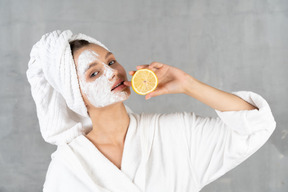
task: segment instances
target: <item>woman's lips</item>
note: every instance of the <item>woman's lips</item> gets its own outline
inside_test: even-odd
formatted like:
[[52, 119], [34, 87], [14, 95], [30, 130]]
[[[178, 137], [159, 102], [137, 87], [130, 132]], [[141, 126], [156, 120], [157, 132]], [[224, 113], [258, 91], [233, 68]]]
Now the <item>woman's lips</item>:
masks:
[[117, 87], [112, 89], [112, 91], [119, 91], [127, 87], [126, 85], [122, 84]]
[[122, 86], [122, 89], [124, 85], [125, 87], [124, 82], [125, 81], [120, 80], [122, 81], [118, 81], [116, 82], [111, 90], [111, 91], [118, 90], [120, 89], [118, 88], [121, 88]]

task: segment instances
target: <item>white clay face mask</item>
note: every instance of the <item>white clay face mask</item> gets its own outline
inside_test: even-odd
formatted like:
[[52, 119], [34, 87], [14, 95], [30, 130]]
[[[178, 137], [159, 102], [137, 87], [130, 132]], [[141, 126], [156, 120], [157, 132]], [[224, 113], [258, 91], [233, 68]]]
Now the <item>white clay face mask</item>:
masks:
[[[112, 87], [116, 81], [116, 79], [110, 80], [113, 76], [114, 70], [103, 62], [100, 61], [97, 53], [92, 50], [85, 50], [79, 55], [78, 62], [78, 66], [77, 68], [80, 82], [80, 86], [82, 91], [87, 97], [90, 103], [96, 107], [101, 108], [112, 104], [118, 102], [125, 100], [129, 95], [125, 92], [120, 91], [116, 92], [111, 91]], [[85, 73], [89, 66], [93, 62], [97, 62], [97, 70], [95, 74], [96, 76], [98, 71], [103, 71], [100, 77], [94, 77], [92, 81], [87, 81]], [[88, 75], [87, 78], [91, 78]]]

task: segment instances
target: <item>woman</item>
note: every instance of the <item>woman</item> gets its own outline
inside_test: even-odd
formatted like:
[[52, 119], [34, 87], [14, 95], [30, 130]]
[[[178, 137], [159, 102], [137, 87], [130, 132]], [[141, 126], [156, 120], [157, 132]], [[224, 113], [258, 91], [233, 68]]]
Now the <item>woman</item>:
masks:
[[[35, 101], [42, 135], [47, 142], [58, 145], [57, 149], [52, 155], [52, 159], [47, 173], [43, 191], [200, 191], [204, 186], [218, 178], [245, 160], [263, 145], [271, 135], [276, 126], [274, 119], [268, 104], [261, 96], [252, 92], [242, 91], [231, 94], [208, 86], [179, 69], [162, 63], [154, 62], [149, 65], [137, 66], [137, 69], [148, 68], [155, 72], [159, 80], [157, 89], [146, 96], [146, 99], [164, 94], [183, 93], [192, 97], [206, 104], [215, 110], [219, 117], [215, 118], [203, 117], [198, 116], [191, 112], [160, 114], [136, 114], [132, 112], [122, 103], [130, 97], [130, 85], [125, 70], [117, 61], [112, 53], [102, 43], [82, 34], [72, 35], [71, 31], [55, 31], [45, 35], [32, 49], [27, 76], [30, 83], [33, 97]], [[132, 71], [128, 74], [133, 75], [136, 71]]]

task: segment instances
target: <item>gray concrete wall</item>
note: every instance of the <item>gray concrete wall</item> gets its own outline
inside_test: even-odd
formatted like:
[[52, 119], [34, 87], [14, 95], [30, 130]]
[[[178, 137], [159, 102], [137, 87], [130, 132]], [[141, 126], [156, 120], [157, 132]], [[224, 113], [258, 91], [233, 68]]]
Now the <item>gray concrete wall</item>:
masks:
[[[44, 142], [40, 133], [34, 102], [31, 96], [30, 87], [26, 78], [26, 73], [29, 56], [32, 45], [38, 41], [42, 35], [56, 29], [70, 29], [75, 33], [81, 32], [96, 38], [101, 41], [110, 48], [127, 71], [134, 70], [136, 65], [145, 64], [155, 61], [162, 62], [180, 68], [201, 81], [225, 91], [249, 90], [260, 94], [269, 102], [277, 123], [277, 129], [267, 143], [255, 154], [242, 164], [214, 182], [204, 188], [202, 192], [241, 192], [245, 191], [258, 192], [288, 192], [288, 98], [288, 75], [288, 0], [282, 0], [144, 0], [140, 1], [134, 0], [117, 1], [63, 0], [38, 1], [34, 0], [0, 0], [0, 53], [1, 57], [0, 84], [1, 95], [0, 120], [0, 192], [22, 192], [41, 191], [50, 159], [50, 154], [57, 148]], [[184, 95], [167, 95], [145, 101], [143, 97], [133, 93], [126, 103], [136, 112], [158, 112], [191, 111], [207, 116], [216, 116], [215, 111], [194, 99]]]

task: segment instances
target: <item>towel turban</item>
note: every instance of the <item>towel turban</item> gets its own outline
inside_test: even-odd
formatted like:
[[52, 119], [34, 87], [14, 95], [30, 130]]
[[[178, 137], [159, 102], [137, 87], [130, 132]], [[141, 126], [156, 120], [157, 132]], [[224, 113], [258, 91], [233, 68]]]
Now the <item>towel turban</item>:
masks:
[[[76, 69], [69, 43], [74, 40], [85, 40], [103, 47], [108, 50], [108, 48], [100, 42], [86, 35], [80, 33], [80, 34], [73, 35], [70, 30], [63, 31], [57, 30], [46, 34], [33, 46], [30, 55], [30, 60], [28, 64], [28, 69], [26, 73], [29, 82], [31, 86], [31, 93], [36, 105], [37, 115], [39, 122], [41, 134], [46, 142], [57, 145], [64, 143], [68, 143], [81, 134], [85, 134], [92, 129], [92, 123], [90, 118], [87, 113], [87, 109], [81, 95], [77, 77]], [[133, 112], [126, 106], [125, 106], [128, 113]]]

